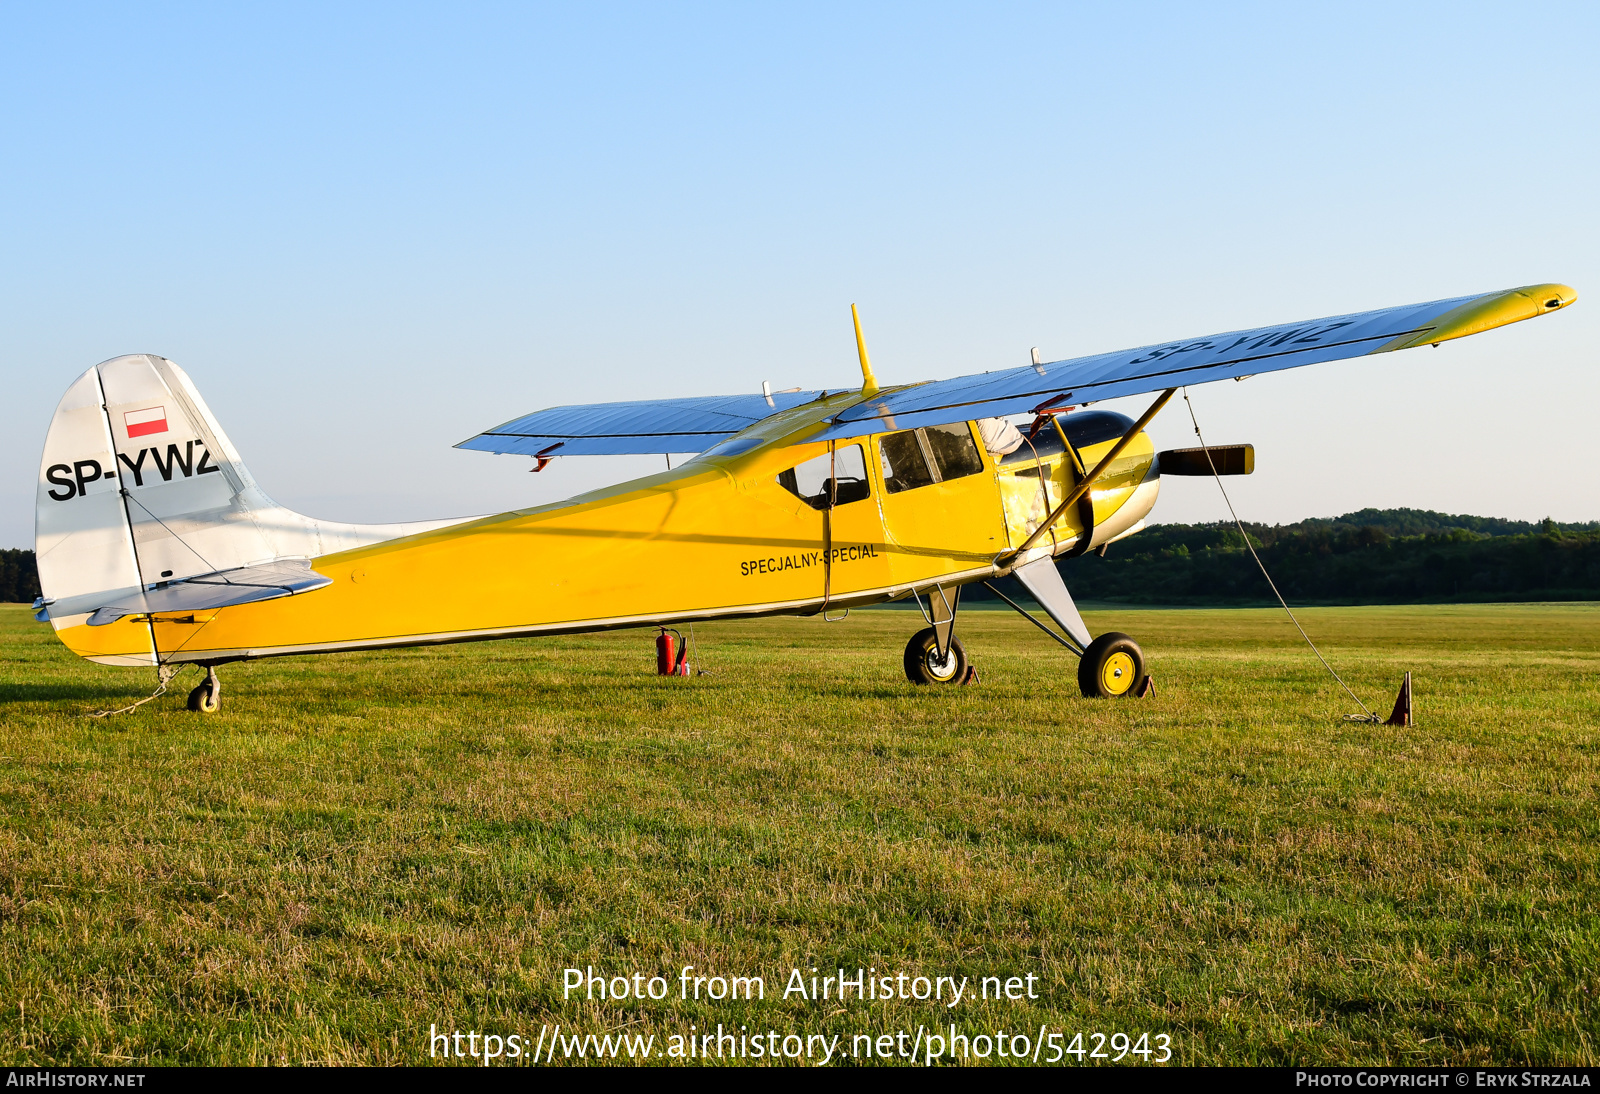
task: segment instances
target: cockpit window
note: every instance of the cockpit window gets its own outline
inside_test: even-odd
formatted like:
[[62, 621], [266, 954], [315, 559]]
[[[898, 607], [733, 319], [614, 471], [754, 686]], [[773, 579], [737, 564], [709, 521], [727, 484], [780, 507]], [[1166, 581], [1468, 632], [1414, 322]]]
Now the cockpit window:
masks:
[[983, 468], [982, 460], [972, 436], [971, 430], [965, 422], [952, 425], [929, 427], [921, 431], [925, 436], [941, 480], [945, 481], [981, 472]]
[[891, 494], [977, 473], [983, 471], [983, 462], [966, 423], [889, 433], [881, 438], [879, 445], [886, 491]]
[[836, 448], [834, 453], [825, 453], [782, 472], [777, 477], [778, 484], [816, 509], [824, 509], [868, 498], [870, 493], [864, 456], [860, 444]]

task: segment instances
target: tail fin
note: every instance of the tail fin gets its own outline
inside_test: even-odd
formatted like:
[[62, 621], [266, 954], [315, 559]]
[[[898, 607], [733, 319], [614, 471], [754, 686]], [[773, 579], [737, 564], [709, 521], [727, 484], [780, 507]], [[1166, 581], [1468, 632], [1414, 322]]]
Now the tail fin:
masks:
[[[185, 373], [169, 360], [153, 355], [127, 355], [101, 363], [77, 378], [59, 404], [46, 441], [36, 500], [36, 551], [40, 581], [49, 616], [59, 631], [118, 598], [140, 595], [158, 584], [282, 559], [307, 559], [457, 522], [451, 520], [387, 525], [357, 525], [318, 521], [279, 506], [259, 488]], [[122, 663], [153, 663], [155, 650], [147, 656], [117, 659]]]

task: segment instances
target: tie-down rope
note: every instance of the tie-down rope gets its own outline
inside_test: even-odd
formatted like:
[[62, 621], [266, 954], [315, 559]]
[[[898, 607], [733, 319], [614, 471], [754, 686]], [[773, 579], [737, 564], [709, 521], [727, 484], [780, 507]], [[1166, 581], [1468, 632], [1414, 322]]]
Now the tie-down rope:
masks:
[[1195, 431], [1225, 502], [1246, 546], [1283, 609], [1313, 652], [1337, 683], [1363, 711], [1363, 715], [1345, 715], [1347, 720], [1378, 724], [1382, 720], [1366, 706], [1332, 667], [1300, 624], [1275, 584], [1255, 549], [1234, 508], [1218, 473], [1198, 423], [1192, 403], [1185, 387], [1183, 394]]
[[184, 666], [180, 665], [163, 664], [157, 666], [158, 676], [158, 686], [152, 694], [125, 707], [94, 712], [87, 715], [91, 718], [101, 718], [130, 712], [143, 705], [163, 695], [172, 681]]

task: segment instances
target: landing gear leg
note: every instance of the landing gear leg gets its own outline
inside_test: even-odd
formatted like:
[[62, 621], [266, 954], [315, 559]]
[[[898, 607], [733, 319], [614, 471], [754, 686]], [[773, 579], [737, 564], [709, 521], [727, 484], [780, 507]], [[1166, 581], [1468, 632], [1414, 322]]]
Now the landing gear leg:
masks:
[[189, 693], [187, 704], [187, 710], [202, 713], [215, 713], [220, 709], [221, 687], [214, 665], [208, 665], [206, 679]]
[[932, 625], [914, 635], [905, 648], [903, 663], [907, 679], [914, 684], [966, 683], [977, 680], [963, 647], [952, 631], [960, 599], [960, 586], [948, 594], [938, 585], [929, 591], [926, 617]]

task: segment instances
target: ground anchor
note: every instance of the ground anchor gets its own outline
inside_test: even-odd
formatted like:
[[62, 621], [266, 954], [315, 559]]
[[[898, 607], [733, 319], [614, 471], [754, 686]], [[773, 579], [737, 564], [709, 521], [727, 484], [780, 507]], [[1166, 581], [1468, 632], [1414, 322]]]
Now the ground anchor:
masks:
[[1412, 690], [1411, 672], [1406, 670], [1403, 680], [1393, 711], [1384, 725], [1406, 727], [1411, 727], [1413, 723]]

